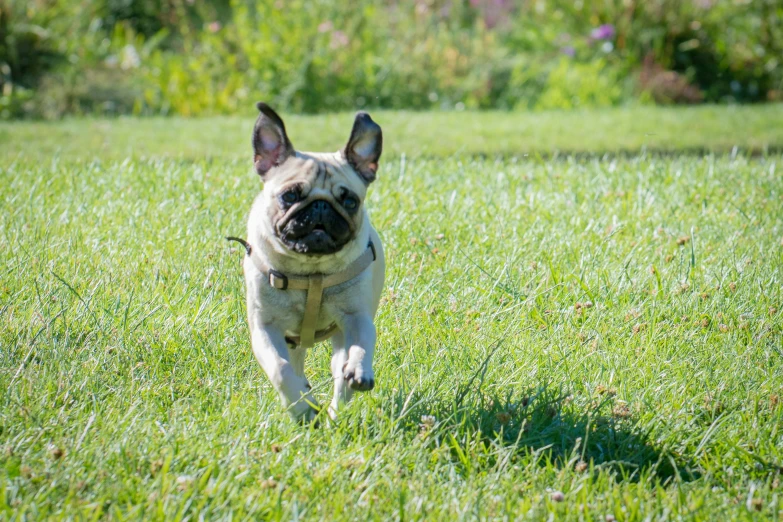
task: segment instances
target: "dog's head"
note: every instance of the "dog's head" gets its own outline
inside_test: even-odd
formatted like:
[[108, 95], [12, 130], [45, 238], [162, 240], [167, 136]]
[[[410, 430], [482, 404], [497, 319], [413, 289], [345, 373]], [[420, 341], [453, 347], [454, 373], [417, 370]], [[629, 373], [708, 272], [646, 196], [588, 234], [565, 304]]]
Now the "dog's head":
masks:
[[337, 253], [355, 238], [365, 218], [364, 202], [368, 186], [375, 178], [382, 149], [382, 130], [365, 112], [357, 113], [347, 144], [344, 149], [335, 153], [306, 153], [296, 151], [288, 138], [282, 118], [265, 103], [257, 103], [260, 113], [255, 125], [252, 138], [255, 169], [264, 182], [264, 198], [270, 232], [290, 251], [311, 256], [319, 256]]

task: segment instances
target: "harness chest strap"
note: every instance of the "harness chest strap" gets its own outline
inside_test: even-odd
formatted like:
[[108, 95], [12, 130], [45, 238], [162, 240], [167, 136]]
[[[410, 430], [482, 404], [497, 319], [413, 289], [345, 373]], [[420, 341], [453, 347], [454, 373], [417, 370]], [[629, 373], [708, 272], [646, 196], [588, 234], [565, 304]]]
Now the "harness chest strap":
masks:
[[331, 336], [337, 326], [333, 323], [325, 329], [316, 331], [317, 322], [324, 289], [344, 283], [353, 279], [365, 271], [377, 257], [373, 243], [369, 241], [368, 248], [358, 258], [342, 271], [330, 275], [316, 274], [305, 276], [287, 276], [278, 271], [267, 266], [265, 262], [253, 251], [252, 245], [239, 238], [232, 237], [226, 239], [241, 243], [245, 248], [247, 254], [255, 265], [268, 279], [270, 286], [279, 290], [298, 289], [307, 290], [305, 308], [299, 337], [286, 337], [287, 342], [293, 345], [308, 348], [314, 344]]
[[320, 309], [323, 291], [323, 276], [319, 274], [314, 274], [309, 277], [309, 285], [307, 291], [305, 308], [302, 321], [302, 325], [300, 329], [300, 335], [299, 344], [305, 348], [312, 346], [315, 341], [315, 330]]

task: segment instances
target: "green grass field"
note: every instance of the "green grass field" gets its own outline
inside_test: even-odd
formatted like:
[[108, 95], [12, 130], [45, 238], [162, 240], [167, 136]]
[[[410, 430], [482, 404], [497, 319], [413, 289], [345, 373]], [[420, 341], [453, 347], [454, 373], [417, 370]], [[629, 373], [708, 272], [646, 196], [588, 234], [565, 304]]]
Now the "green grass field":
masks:
[[[779, 152], [783, 145], [783, 104], [723, 107], [710, 106], [669, 108], [651, 107], [564, 112], [518, 113], [491, 112], [483, 113], [454, 113], [372, 112], [374, 118], [384, 124], [384, 157], [442, 157], [454, 155], [491, 156], [553, 155], [614, 153], [633, 154], [644, 151], [726, 152], [735, 147], [754, 153]], [[258, 111], [249, 103], [247, 116], [196, 119], [164, 118], [101, 120], [67, 120], [55, 123], [22, 122], [0, 123], [0, 157], [29, 156], [113, 160], [146, 157], [200, 160], [207, 158], [244, 159], [249, 156], [250, 131]], [[301, 150], [332, 151], [343, 145], [353, 117], [349, 113], [321, 116], [285, 116], [285, 123], [294, 144]]]
[[[251, 353], [245, 318], [241, 255], [223, 236], [244, 234], [246, 214], [260, 184], [250, 165], [249, 134], [254, 119], [82, 121], [1, 124], [0, 132], [0, 520], [71, 519], [152, 520], [435, 519], [676, 520], [778, 519], [783, 510], [783, 107], [636, 109], [603, 112], [484, 115], [377, 113], [386, 133], [386, 153], [368, 204], [387, 251], [387, 288], [377, 322], [376, 388], [347, 407], [337, 425], [315, 428], [292, 424]], [[298, 147], [337, 149], [348, 138], [351, 116], [287, 117], [290, 137]], [[322, 403], [331, 393], [328, 345], [320, 344], [310, 354], [307, 372]]]

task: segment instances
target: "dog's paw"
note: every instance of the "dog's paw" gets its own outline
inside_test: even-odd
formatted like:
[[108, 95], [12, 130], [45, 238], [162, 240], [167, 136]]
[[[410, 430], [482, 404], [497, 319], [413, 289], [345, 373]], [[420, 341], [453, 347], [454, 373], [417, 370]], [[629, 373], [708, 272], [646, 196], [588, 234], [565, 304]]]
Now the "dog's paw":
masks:
[[360, 366], [362, 365], [353, 365], [349, 362], [343, 366], [343, 376], [349, 387], [354, 390], [359, 391], [368, 391], [373, 389], [375, 384], [374, 377], [372, 371], [367, 371]]
[[305, 425], [315, 422], [316, 427], [318, 424], [317, 417], [319, 413], [319, 409], [317, 406], [310, 403], [305, 400], [303, 400], [289, 407], [288, 412], [292, 419], [300, 424]]
[[311, 407], [303, 413], [297, 413], [289, 412], [293, 420], [303, 426], [312, 425], [317, 428], [321, 426], [318, 417], [319, 411], [316, 409]]
[[364, 378], [366, 377], [358, 378], [354, 377], [346, 379], [348, 380], [349, 387], [357, 391], [369, 391], [373, 389], [375, 385], [374, 378]]

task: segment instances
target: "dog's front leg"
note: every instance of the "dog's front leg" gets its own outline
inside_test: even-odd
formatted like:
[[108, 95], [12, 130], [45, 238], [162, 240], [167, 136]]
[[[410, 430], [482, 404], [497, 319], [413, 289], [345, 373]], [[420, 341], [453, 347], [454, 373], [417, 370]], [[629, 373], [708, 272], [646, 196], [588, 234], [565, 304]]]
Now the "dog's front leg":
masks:
[[317, 413], [313, 406], [315, 402], [310, 392], [310, 386], [299, 367], [303, 370], [303, 364], [299, 364], [298, 357], [304, 354], [297, 354], [293, 361], [283, 334], [279, 329], [273, 326], [260, 324], [257, 317], [252, 329], [252, 343], [253, 353], [276, 390], [288, 412], [295, 420], [308, 421], [313, 419]]
[[353, 389], [349, 388], [343, 372], [348, 359], [348, 350], [346, 345], [345, 336], [342, 331], [338, 331], [333, 336], [331, 340], [333, 348], [333, 353], [331, 363], [331, 369], [334, 382], [334, 395], [328, 411], [330, 417], [335, 420], [337, 416], [338, 410], [341, 404], [346, 403], [350, 400], [353, 394]]
[[358, 391], [364, 391], [371, 390], [375, 385], [372, 363], [376, 338], [376, 331], [372, 317], [368, 314], [353, 314], [345, 317], [341, 328], [345, 337], [345, 346], [348, 350], [347, 357], [343, 367], [343, 376], [349, 387]]
[[334, 381], [334, 394], [329, 409], [329, 414], [332, 419], [336, 419], [340, 404], [349, 402], [355, 390], [362, 391], [374, 388], [374, 376], [372, 368], [372, 360], [376, 338], [376, 331], [371, 317], [363, 315], [353, 315], [346, 317], [342, 324], [343, 329], [332, 336], [333, 354], [331, 364], [332, 373]]

